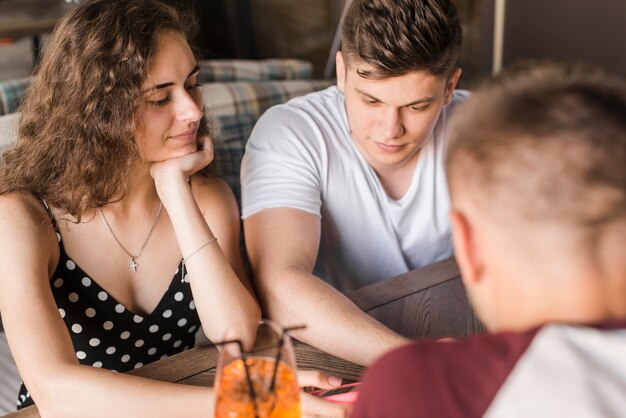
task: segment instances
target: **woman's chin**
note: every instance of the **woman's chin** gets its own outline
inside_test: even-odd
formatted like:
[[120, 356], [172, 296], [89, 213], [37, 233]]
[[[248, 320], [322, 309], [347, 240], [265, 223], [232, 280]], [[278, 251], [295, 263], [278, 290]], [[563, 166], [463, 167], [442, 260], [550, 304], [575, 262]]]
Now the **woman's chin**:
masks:
[[176, 150], [172, 152], [171, 153], [166, 159], [181, 157], [194, 153], [198, 151], [198, 146], [195, 142], [191, 144], [187, 145]]

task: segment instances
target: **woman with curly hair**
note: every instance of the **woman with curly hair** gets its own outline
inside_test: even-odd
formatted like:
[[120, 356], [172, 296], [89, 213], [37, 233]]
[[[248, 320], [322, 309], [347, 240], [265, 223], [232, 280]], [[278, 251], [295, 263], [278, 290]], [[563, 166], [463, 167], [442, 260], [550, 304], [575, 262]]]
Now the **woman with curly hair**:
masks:
[[213, 150], [203, 112], [201, 91], [197, 80], [199, 68], [188, 42], [196, 30], [193, 18], [157, 0], [93, 0], [75, 8], [57, 25], [22, 105], [17, 147], [5, 153], [0, 173], [0, 308], [7, 338], [24, 382], [19, 395], [18, 408], [36, 402], [42, 416], [206, 416], [213, 402], [208, 389], [157, 382], [120, 373], [190, 348], [201, 323], [209, 340], [220, 340], [227, 330], [249, 343], [254, 337], [254, 324], [261, 316], [241, 259], [238, 209], [231, 191], [223, 181], [200, 172], [213, 160]]

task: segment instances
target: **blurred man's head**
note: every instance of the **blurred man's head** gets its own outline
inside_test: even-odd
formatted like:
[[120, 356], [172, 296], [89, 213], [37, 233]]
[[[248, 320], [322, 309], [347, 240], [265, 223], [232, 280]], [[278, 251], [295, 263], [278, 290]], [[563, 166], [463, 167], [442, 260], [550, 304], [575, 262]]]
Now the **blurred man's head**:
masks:
[[550, 321], [587, 322], [626, 318], [626, 80], [609, 75], [598, 69], [580, 64], [562, 65], [529, 63], [507, 71], [474, 93], [455, 115], [452, 125], [446, 163], [448, 180], [453, 203], [452, 219], [456, 254], [470, 298], [479, 316], [490, 330], [522, 329]]

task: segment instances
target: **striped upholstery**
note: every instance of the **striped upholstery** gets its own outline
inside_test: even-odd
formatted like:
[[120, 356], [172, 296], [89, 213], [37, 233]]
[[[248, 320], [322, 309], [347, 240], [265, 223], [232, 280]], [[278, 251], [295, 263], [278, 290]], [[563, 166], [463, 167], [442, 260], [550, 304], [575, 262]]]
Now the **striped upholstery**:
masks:
[[217, 83], [211, 83], [203, 85], [202, 90], [206, 112], [211, 119], [215, 152], [215, 166], [218, 174], [230, 185], [234, 192], [238, 202], [240, 202], [240, 165], [247, 140], [254, 125], [263, 112], [273, 105], [282, 103], [292, 98], [331, 86], [331, 81], [321, 80], [286, 80], [280, 81]]
[[306, 61], [291, 59], [269, 59], [265, 60], [206, 60], [199, 63], [200, 67], [199, 82], [204, 83], [208, 82], [227, 81], [247, 81], [311, 79], [312, 69], [312, 64]]
[[[284, 102], [294, 97], [300, 96], [329, 86], [332, 82], [324, 80], [285, 80], [279, 81], [236, 82], [228, 83], [208, 83], [202, 85], [202, 90], [205, 112], [209, 116], [215, 148], [215, 165], [218, 175], [224, 178], [233, 189], [238, 201], [240, 200], [239, 168], [247, 140], [254, 125], [262, 113], [271, 106]], [[16, 138], [17, 114], [0, 116], [0, 153], [12, 146]]]
[[21, 380], [10, 352], [7, 342], [5, 334], [0, 331], [0, 416], [16, 410], [16, 401]]
[[[291, 59], [269, 59], [267, 60], [208, 60], [199, 62], [200, 70], [198, 79], [200, 83], [214, 82], [247, 81], [278, 80], [296, 80], [301, 79], [306, 80], [311, 79], [312, 69], [312, 64], [306, 61]], [[24, 94], [24, 90], [30, 82], [30, 78], [0, 82], [0, 115], [16, 112]]]
[[[271, 106], [284, 102], [292, 98], [331, 86], [331, 81], [323, 80], [282, 80], [280, 81], [230, 82], [207, 83], [202, 85], [202, 90], [205, 112], [210, 120], [215, 148], [215, 165], [218, 175], [226, 180], [233, 190], [240, 203], [240, 190], [239, 169], [247, 140], [254, 125], [262, 113]], [[12, 146], [16, 138], [17, 114], [0, 116], [0, 152]]]
[[24, 90], [30, 81], [30, 78], [22, 78], [24, 79], [13, 80], [6, 82], [0, 82], [0, 115], [10, 114], [16, 112], [24, 94]]
[[12, 147], [17, 137], [17, 132], [19, 117], [19, 113], [14, 113], [8, 115], [0, 116], [0, 163], [2, 159], [1, 153], [11, 147]]

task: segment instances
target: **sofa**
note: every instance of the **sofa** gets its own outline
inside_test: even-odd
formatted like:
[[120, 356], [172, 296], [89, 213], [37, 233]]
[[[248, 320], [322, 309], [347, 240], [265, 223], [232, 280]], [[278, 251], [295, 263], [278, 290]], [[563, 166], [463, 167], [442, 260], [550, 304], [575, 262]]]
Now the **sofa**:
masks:
[[[270, 107], [284, 102], [294, 97], [325, 88], [333, 83], [329, 80], [311, 80], [312, 65], [307, 61], [284, 59], [272, 60], [212, 60], [199, 62], [200, 70], [199, 77], [205, 110], [210, 122], [215, 149], [215, 166], [218, 175], [226, 180], [233, 190], [238, 201], [240, 200], [239, 168], [247, 140], [254, 125], [262, 113]], [[13, 146], [17, 138], [18, 110], [25, 89], [30, 82], [30, 78], [0, 83], [0, 153]]]
[[[223, 60], [201, 61], [199, 77], [205, 110], [210, 123], [215, 150], [214, 162], [217, 174], [226, 180], [234, 192], [238, 202], [240, 202], [240, 182], [239, 177], [240, 165], [246, 143], [254, 125], [263, 112], [273, 105], [285, 102], [291, 98], [328, 87], [333, 83], [328, 80], [311, 80], [312, 65], [305, 61], [281, 59], [277, 60]], [[0, 82], [0, 164], [2, 164], [1, 153], [14, 145], [17, 139], [17, 127], [19, 120], [19, 105], [31, 78], [25, 78], [19, 80]], [[0, 383], [0, 415], [15, 410], [19, 378], [8, 349], [0, 320], [0, 369], [4, 373]]]

